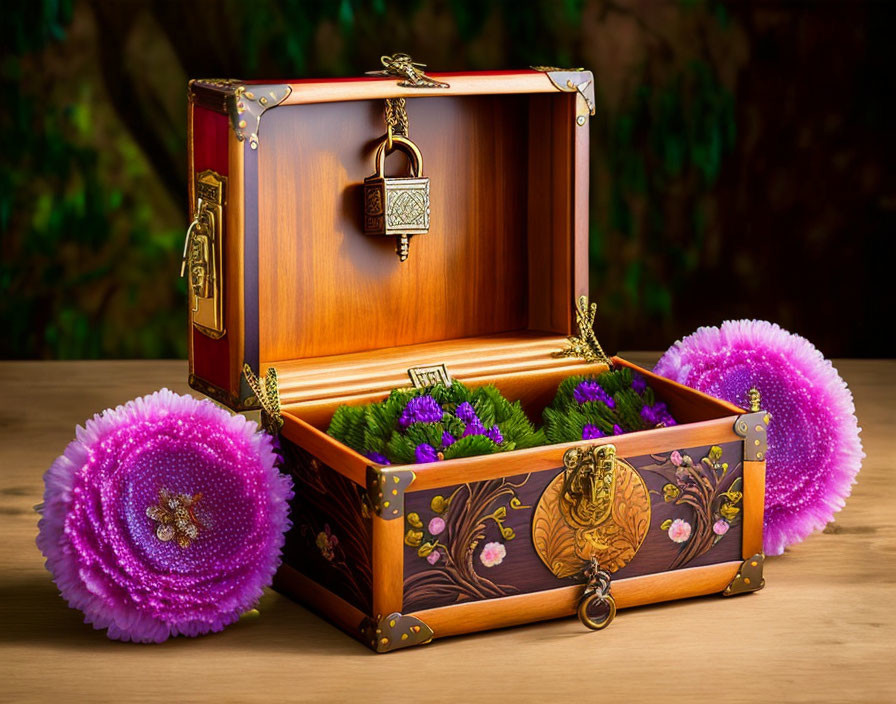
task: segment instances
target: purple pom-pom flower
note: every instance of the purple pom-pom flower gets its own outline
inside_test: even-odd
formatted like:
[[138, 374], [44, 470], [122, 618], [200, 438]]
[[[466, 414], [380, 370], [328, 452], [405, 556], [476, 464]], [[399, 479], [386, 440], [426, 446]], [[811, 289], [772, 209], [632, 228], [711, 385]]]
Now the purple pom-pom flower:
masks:
[[720, 328], [704, 327], [675, 344], [664, 355], [655, 368], [656, 373], [742, 407], [747, 405], [751, 386], [760, 390], [762, 407], [773, 415], [768, 434], [764, 551], [768, 554], [781, 554], [788, 545], [797, 543], [832, 520], [835, 512], [844, 506], [864, 456], [851, 392], [828, 360], [807, 340], [766, 321], [725, 321]]
[[433, 423], [440, 422], [443, 416], [443, 412], [441, 407], [436, 400], [429, 396], [418, 396], [410, 399], [407, 404], [399, 420], [399, 426], [404, 429], [415, 423]]
[[579, 404], [583, 404], [587, 402], [601, 402], [611, 409], [615, 408], [615, 401], [600, 385], [597, 381], [589, 380], [585, 380], [576, 386], [573, 392], [573, 396]]
[[600, 438], [605, 437], [605, 435], [596, 425], [590, 424], [585, 424], [583, 428], [582, 437], [583, 440], [597, 439]]
[[194, 636], [222, 629], [255, 605], [279, 566], [292, 490], [292, 480], [278, 472], [271, 437], [241, 415], [232, 415], [209, 401], [201, 401], [164, 389], [95, 416], [76, 431], [76, 438], [45, 474], [44, 504], [37, 542], [64, 600], [85, 614], [85, 621], [114, 639], [139, 642], [160, 642], [175, 634]]
[[429, 463], [439, 461], [440, 459], [436, 450], [433, 446], [427, 443], [421, 443], [416, 446], [415, 451], [415, 458], [417, 463]]
[[477, 424], [482, 425], [472, 405], [468, 402], [462, 402], [456, 407], [455, 416], [466, 424]]
[[496, 444], [501, 444], [503, 441], [503, 436], [498, 426], [494, 424], [490, 429], [486, 430], [484, 434], [491, 440]]
[[668, 411], [665, 402], [658, 402], [651, 406], [644, 405], [639, 413], [643, 421], [650, 427], [669, 427], [677, 424], [675, 420]]
[[504, 440], [503, 436], [498, 426], [495, 425], [490, 428], [485, 427], [477, 417], [475, 420], [466, 426], [463, 433], [463, 437], [475, 435], [482, 435], [487, 437], [496, 444], [501, 444]]

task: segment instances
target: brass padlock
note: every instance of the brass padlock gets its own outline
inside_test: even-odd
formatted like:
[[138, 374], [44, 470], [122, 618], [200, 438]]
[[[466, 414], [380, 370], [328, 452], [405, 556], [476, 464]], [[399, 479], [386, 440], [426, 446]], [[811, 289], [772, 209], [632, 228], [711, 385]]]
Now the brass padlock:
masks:
[[[392, 134], [390, 146], [388, 137], [378, 146], [375, 157], [376, 173], [364, 180], [364, 234], [379, 236], [399, 236], [396, 249], [401, 262], [408, 258], [409, 236], [417, 234], [424, 234], [429, 231], [430, 209], [430, 188], [429, 179], [422, 176], [423, 162], [419, 148], [409, 138]], [[396, 148], [406, 153], [409, 159], [412, 175], [407, 177], [385, 177], [384, 172], [386, 154]]]

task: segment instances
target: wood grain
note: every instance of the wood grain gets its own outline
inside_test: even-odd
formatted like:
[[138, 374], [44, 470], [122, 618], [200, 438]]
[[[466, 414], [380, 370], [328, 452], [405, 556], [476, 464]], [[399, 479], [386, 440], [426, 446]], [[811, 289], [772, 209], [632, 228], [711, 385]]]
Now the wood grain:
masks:
[[[436, 608], [412, 613], [434, 630], [434, 639], [488, 629], [499, 628], [574, 615], [583, 590], [581, 584], [571, 587], [506, 597], [496, 601], [478, 601]], [[669, 600], [713, 594], [723, 591], [737, 573], [741, 563], [737, 561], [698, 567], [627, 579], [613, 580], [611, 590], [618, 609], [622, 609], [654, 603], [659, 593]]]
[[[41, 475], [72, 438], [74, 426], [96, 412], [165, 386], [186, 394], [186, 362], [0, 362], [0, 383], [6, 402], [0, 416], [0, 513], [4, 537], [0, 547], [0, 701], [128, 702], [155, 699], [165, 687], [175, 687], [180, 701], [229, 701], [395, 702], [395, 682], [429, 693], [436, 701], [490, 702], [573, 701], [596, 689], [602, 701], [724, 702], [886, 702], [896, 700], [893, 672], [895, 618], [893, 585], [896, 581], [896, 527], [893, 520], [896, 486], [891, 477], [896, 460], [896, 434], [892, 433], [892, 399], [896, 391], [896, 361], [835, 361], [854, 393], [867, 457], [852, 496], [829, 528], [765, 563], [766, 588], [760, 593], [726, 599], [714, 596], [624, 610], [606, 632], [588, 633], [572, 618], [435, 641], [429, 645], [379, 656], [298, 604], [267, 590], [256, 616], [246, 618], [221, 633], [194, 640], [176, 639], [156, 647], [110, 642], [60, 600], [34, 544], [37, 517], [30, 508], [41, 499]], [[657, 355], [625, 354], [626, 358], [649, 365]]]
[[[394, 252], [394, 239], [364, 236], [361, 226], [361, 184], [373, 171], [372, 155], [383, 131], [382, 103], [364, 100], [280, 107], [266, 114], [259, 153], [259, 358], [266, 363], [530, 329], [528, 304], [537, 295], [567, 309], [574, 293], [571, 280], [574, 233], [570, 211], [571, 166], [574, 95], [555, 92], [549, 100], [537, 95], [543, 110], [565, 107], [566, 124], [555, 119], [556, 138], [529, 143], [529, 97], [520, 95], [419, 98], [407, 101], [412, 137], [425, 156], [425, 175], [431, 176], [431, 226], [429, 234], [412, 237], [409, 261], [400, 264]], [[529, 159], [541, 159], [551, 176], [551, 185], [532, 202], [527, 190], [532, 179], [541, 184], [542, 172], [529, 167]], [[535, 321], [560, 334], [569, 332], [570, 316]], [[529, 242], [558, 250], [552, 261], [529, 255]], [[529, 200], [529, 207], [552, 214], [529, 226], [522, 204]], [[387, 174], [403, 174], [403, 159], [397, 155], [387, 161]]]
[[403, 518], [387, 520], [375, 515], [372, 519], [373, 536], [372, 553], [373, 583], [373, 615], [384, 616], [401, 610], [403, 594], [403, 546], [404, 524]]
[[743, 461], [743, 545], [742, 557], [746, 559], [762, 551], [766, 465], [766, 461]]
[[[534, 71], [514, 72], [506, 71], [494, 71], [469, 74], [435, 73], [429, 75], [450, 84], [450, 88], [424, 88], [399, 86], [396, 79], [388, 78], [384, 79], [362, 78], [339, 80], [314, 80], [286, 81], [293, 90], [282, 105], [288, 105], [359, 100], [383, 99], [389, 97], [399, 97], [412, 98], [424, 96], [437, 98], [459, 95], [472, 95], [486, 93], [507, 95], [525, 93], [555, 93], [557, 89], [545, 73]], [[583, 80], [587, 80], [591, 73], [582, 75]]]
[[331, 401], [334, 407], [350, 398], [372, 394], [384, 397], [391, 389], [411, 385], [407, 371], [410, 367], [444, 363], [454, 379], [467, 380], [471, 378], [508, 376], [529, 370], [563, 369], [569, 375], [576, 369], [589, 369], [578, 358], [556, 358], [551, 355], [565, 346], [565, 336], [526, 332], [509, 333], [401, 346], [355, 353], [281, 362], [269, 365], [277, 369], [282, 406], [301, 414], [305, 402]]

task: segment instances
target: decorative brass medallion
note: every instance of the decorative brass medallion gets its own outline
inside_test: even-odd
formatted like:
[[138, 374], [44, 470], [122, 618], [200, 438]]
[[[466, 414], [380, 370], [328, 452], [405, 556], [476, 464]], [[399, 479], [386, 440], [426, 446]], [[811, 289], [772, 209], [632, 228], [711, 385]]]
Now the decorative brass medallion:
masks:
[[615, 446], [609, 444], [589, 447], [572, 448], [565, 453], [563, 459], [565, 470], [548, 484], [533, 513], [532, 536], [535, 549], [541, 560], [556, 577], [564, 578], [581, 574], [584, 564], [596, 559], [602, 569], [610, 573], [618, 571], [632, 560], [646, 537], [650, 523], [651, 509], [647, 486], [635, 469], [616, 455]]

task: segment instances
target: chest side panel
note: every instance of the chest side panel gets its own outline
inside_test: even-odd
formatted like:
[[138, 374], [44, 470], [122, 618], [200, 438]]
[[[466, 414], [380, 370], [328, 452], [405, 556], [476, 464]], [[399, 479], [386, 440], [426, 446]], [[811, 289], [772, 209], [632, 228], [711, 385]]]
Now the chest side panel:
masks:
[[372, 533], [370, 515], [365, 506], [361, 487], [326, 465], [305, 450], [281, 436], [280, 440], [284, 471], [288, 471], [295, 482], [295, 496], [291, 503], [290, 517], [294, 525], [287, 535], [283, 553], [283, 563], [309, 577], [364, 613], [370, 613], [372, 601], [372, 570], [371, 565]]
[[[743, 498], [743, 442], [731, 442], [624, 459], [617, 463], [616, 478], [611, 496], [589, 495], [577, 514], [569, 501], [564, 501], [564, 468], [407, 494], [406, 498], [404, 561], [404, 612], [409, 612], [459, 603], [566, 587], [585, 582], [581, 570], [593, 555], [616, 580], [741, 559]], [[575, 519], [588, 514], [590, 522]]]

